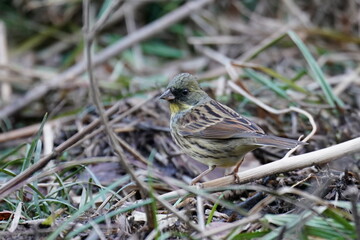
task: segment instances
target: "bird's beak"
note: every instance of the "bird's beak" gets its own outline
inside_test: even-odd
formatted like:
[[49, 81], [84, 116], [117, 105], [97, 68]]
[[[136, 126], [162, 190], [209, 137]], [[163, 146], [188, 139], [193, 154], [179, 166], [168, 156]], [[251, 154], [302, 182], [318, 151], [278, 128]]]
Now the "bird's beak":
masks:
[[170, 89], [168, 89], [158, 98], [163, 99], [168, 101], [173, 100], [175, 99], [175, 97], [172, 93]]

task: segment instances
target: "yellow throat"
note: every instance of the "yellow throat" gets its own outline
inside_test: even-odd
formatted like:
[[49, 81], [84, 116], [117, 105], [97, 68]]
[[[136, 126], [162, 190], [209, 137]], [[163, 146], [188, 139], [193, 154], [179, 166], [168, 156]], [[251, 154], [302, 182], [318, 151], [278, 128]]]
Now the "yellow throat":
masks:
[[170, 103], [170, 106], [169, 104], [171, 114], [175, 114], [179, 112], [180, 111], [188, 110], [189, 109], [193, 107], [191, 105], [176, 103]]

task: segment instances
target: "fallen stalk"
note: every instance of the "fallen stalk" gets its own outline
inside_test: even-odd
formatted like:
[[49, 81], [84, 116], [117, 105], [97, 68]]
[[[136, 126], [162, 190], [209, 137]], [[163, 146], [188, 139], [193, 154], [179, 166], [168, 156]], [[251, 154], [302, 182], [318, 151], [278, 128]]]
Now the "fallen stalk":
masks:
[[[295, 170], [316, 165], [325, 164], [344, 156], [358, 152], [360, 152], [360, 137], [333, 146], [301, 155], [284, 158], [274, 162], [238, 173], [238, 184], [242, 184], [246, 183], [271, 175]], [[208, 188], [219, 187], [234, 184], [234, 176], [226, 176], [224, 177], [205, 182], [200, 185], [204, 188]], [[181, 189], [161, 195], [162, 198], [169, 200], [173, 200], [188, 194], [188, 191]]]

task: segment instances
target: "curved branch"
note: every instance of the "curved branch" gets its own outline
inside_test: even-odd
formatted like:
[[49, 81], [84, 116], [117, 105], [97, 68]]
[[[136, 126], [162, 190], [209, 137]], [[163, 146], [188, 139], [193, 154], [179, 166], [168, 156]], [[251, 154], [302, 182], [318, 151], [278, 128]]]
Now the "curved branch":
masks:
[[[284, 158], [280, 160], [238, 173], [238, 184], [243, 184], [265, 177], [269, 175], [282, 173], [316, 165], [325, 164], [344, 156], [358, 152], [360, 152], [360, 137], [333, 146], [301, 155]], [[218, 187], [229, 185], [234, 183], [234, 176], [226, 176], [218, 179], [205, 182], [201, 184], [203, 188]], [[186, 190], [177, 190], [162, 195], [161, 197], [169, 200], [178, 198], [188, 193]]]

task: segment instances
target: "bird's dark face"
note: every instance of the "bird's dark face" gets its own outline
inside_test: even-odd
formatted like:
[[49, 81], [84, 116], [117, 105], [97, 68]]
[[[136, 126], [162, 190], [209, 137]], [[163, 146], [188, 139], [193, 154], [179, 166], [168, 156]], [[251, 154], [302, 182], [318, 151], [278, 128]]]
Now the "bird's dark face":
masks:
[[183, 73], [174, 77], [170, 82], [166, 90], [159, 98], [169, 101], [170, 105], [170, 109], [172, 113], [179, 112], [177, 111], [185, 110], [189, 109], [208, 97], [208, 96], [200, 87], [197, 82], [195, 77], [188, 73]]

